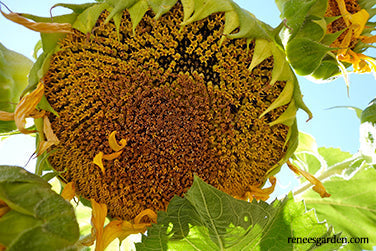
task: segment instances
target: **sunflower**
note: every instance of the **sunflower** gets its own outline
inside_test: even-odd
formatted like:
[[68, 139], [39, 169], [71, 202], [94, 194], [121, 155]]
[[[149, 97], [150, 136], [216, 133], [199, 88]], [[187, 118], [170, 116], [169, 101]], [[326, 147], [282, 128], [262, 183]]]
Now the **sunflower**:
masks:
[[[376, 3], [376, 1], [370, 0], [332, 0], [310, 1], [302, 1], [276, 0], [277, 4], [281, 12], [281, 17], [284, 18], [284, 27], [281, 26], [281, 35], [288, 59], [292, 66], [298, 74], [311, 76], [318, 80], [327, 80], [340, 74], [344, 75], [347, 82], [347, 72], [346, 68], [352, 66], [354, 73], [359, 73], [376, 72], [376, 62], [374, 58], [363, 54], [366, 49], [373, 47], [372, 43], [376, 42], [376, 37], [371, 34], [375, 29], [375, 24], [369, 20], [376, 14], [373, 7]], [[295, 8], [299, 8], [300, 11], [294, 13]]]
[[[43, 50], [29, 74], [29, 82], [15, 111], [0, 113], [1, 120], [15, 120], [19, 132], [37, 134], [38, 174], [53, 168], [65, 184], [63, 195], [68, 201], [75, 196], [90, 200], [93, 211], [93, 236], [86, 241], [89, 246], [96, 237], [98, 249], [103, 249], [113, 238], [143, 231], [156, 219], [156, 210], [165, 210], [173, 195], [183, 195], [192, 184], [195, 174], [209, 184], [237, 198], [244, 199], [267, 199], [277, 181], [273, 176], [292, 155], [297, 146], [297, 134], [296, 111], [300, 108], [311, 114], [303, 102], [297, 80], [275, 38], [275, 31], [230, 0], [214, 1], [129, 1], [106, 1], [81, 5], [69, 4], [54, 5], [71, 9], [72, 14], [50, 18], [42, 18], [27, 14], [1, 13], [7, 18], [41, 33]], [[318, 180], [289, 165], [294, 171], [310, 178], [322, 196], [329, 196]], [[25, 128], [25, 117], [35, 117], [35, 130]], [[103, 229], [105, 215], [114, 219]], [[262, 188], [269, 178], [272, 187]]]

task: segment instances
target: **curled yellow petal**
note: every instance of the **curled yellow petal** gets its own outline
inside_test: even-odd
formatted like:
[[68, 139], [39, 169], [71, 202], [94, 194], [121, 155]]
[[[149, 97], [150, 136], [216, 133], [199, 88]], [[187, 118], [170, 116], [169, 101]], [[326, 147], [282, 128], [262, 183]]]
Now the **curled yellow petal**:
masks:
[[245, 193], [245, 197], [252, 201], [254, 199], [258, 200], [257, 201], [261, 200], [265, 201], [268, 199], [269, 199], [271, 193], [274, 191], [276, 183], [276, 178], [273, 176], [272, 175], [269, 179], [271, 186], [267, 188], [263, 188], [263, 189], [256, 186], [251, 186], [250, 191], [248, 191]]
[[123, 151], [118, 151], [120, 152], [117, 152], [110, 154], [103, 155], [103, 159], [107, 160], [111, 160], [115, 159], [119, 157]]
[[304, 176], [308, 181], [314, 185], [314, 187], [312, 188], [315, 192], [319, 193], [322, 198], [328, 197], [332, 196], [328, 193], [327, 193], [325, 188], [321, 182], [316, 178], [309, 173], [305, 171], [301, 170], [296, 167], [289, 161], [287, 161], [287, 164], [290, 169], [297, 174], [300, 175]]
[[134, 218], [134, 223], [137, 224], [141, 223], [141, 221], [145, 216], [149, 218], [151, 221], [152, 222], [156, 223], [157, 221], [157, 215], [154, 210], [149, 209], [145, 209], [147, 210], [144, 210], [138, 215]]
[[[154, 211], [150, 209], [146, 209], [136, 216], [134, 220], [134, 224], [130, 222], [126, 221], [118, 220], [111, 221], [104, 229], [103, 236], [103, 244], [104, 242], [103, 248], [106, 248], [114, 239], [119, 238], [121, 242], [127, 237], [132, 234], [144, 233], [147, 229], [147, 227], [150, 227], [152, 222], [156, 223], [157, 215]], [[150, 222], [146, 223], [140, 223], [145, 216], [149, 218]]]
[[68, 182], [70, 183], [67, 183], [63, 189], [63, 192], [62, 190], [61, 195], [65, 200], [70, 201], [72, 200], [75, 195], [75, 190], [74, 183], [72, 182]]
[[16, 125], [18, 129], [21, 133], [28, 134], [33, 132], [35, 131], [26, 130], [25, 127], [26, 122], [26, 118], [36, 114], [35, 112], [36, 107], [42, 98], [44, 93], [44, 87], [42, 83], [40, 82], [35, 90], [28, 94], [23, 97], [17, 105], [14, 113], [14, 117]]
[[3, 12], [0, 7], [0, 11], [4, 17], [11, 21], [12, 21], [34, 31], [40, 32], [43, 33], [73, 33], [71, 24], [67, 23], [48, 23], [34, 22], [27, 19], [21, 15], [17, 13], [11, 12], [8, 14]]
[[127, 142], [125, 139], [121, 139], [119, 144], [116, 139], [116, 135], [117, 131], [113, 131], [109, 136], [109, 144], [111, 148], [112, 149], [116, 152], [121, 150], [126, 146]]
[[97, 203], [95, 200], [91, 199], [92, 211], [91, 223], [92, 225], [92, 236], [95, 237], [96, 242], [96, 246], [95, 251], [100, 251], [104, 250], [103, 234], [103, 230], [105, 219], [107, 215], [107, 206], [104, 204]]
[[103, 163], [103, 156], [104, 156], [103, 152], [98, 152], [100, 153], [96, 154], [93, 160], [93, 163], [97, 165], [99, 167], [100, 167], [101, 170], [104, 175], [105, 171]]
[[60, 143], [59, 139], [57, 137], [54, 133], [52, 129], [51, 124], [47, 116], [44, 116], [43, 119], [43, 131], [44, 135], [47, 140], [42, 140], [39, 144], [38, 148], [36, 152], [37, 156], [39, 156], [44, 152], [50, 147], [53, 145], [56, 145]]
[[0, 121], [13, 121], [14, 119], [14, 113], [4, 112], [6, 111], [0, 111]]

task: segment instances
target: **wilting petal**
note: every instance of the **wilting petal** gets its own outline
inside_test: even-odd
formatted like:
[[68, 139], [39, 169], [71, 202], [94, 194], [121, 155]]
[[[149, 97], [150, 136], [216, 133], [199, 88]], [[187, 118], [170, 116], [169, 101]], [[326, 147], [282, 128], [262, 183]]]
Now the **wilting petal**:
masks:
[[146, 231], [147, 227], [151, 227], [151, 223], [139, 223], [146, 215], [152, 222], [156, 223], [157, 215], [154, 211], [150, 209], [146, 209], [136, 216], [134, 220], [134, 225], [130, 222], [126, 221], [118, 220], [111, 221], [104, 229], [103, 236], [104, 248], [106, 248], [111, 242], [117, 238], [121, 241], [128, 237], [129, 235], [134, 234], [142, 233]]
[[91, 220], [92, 228], [92, 236], [95, 237], [96, 243], [96, 251], [100, 251], [104, 250], [103, 234], [103, 230], [105, 219], [107, 215], [107, 206], [104, 204], [97, 203], [95, 200], [91, 199], [92, 211], [92, 216]]
[[246, 198], [250, 199], [252, 201], [253, 198], [257, 200], [257, 201], [260, 200], [267, 201], [265, 200], [269, 199], [270, 194], [274, 191], [276, 183], [276, 178], [273, 176], [272, 175], [269, 179], [271, 186], [267, 188], [264, 188], [262, 189], [256, 186], [251, 186], [251, 189], [245, 193]]
[[100, 167], [101, 170], [104, 175], [105, 171], [103, 163], [103, 156], [104, 156], [103, 152], [98, 152], [100, 153], [96, 154], [93, 160], [93, 163]]
[[33, 22], [25, 18], [19, 14], [17, 13], [11, 12], [8, 14], [4, 13], [0, 8], [0, 11], [3, 15], [7, 19], [12, 21], [34, 31], [40, 32], [43, 33], [73, 33], [71, 24], [67, 23], [49, 23]]
[[26, 120], [24, 120], [35, 112], [36, 107], [42, 98], [42, 97], [44, 93], [44, 87], [42, 83], [39, 83], [36, 89], [30, 93], [24, 96], [17, 105], [14, 114], [15, 122], [17, 127], [20, 132], [26, 134], [34, 132], [32, 131], [26, 130], [25, 128]]
[[13, 121], [14, 119], [14, 113], [4, 112], [6, 111], [0, 111], [0, 121]]
[[43, 131], [44, 135], [46, 138], [46, 140], [42, 140], [39, 144], [38, 149], [36, 152], [37, 156], [41, 155], [44, 152], [50, 147], [53, 145], [56, 145], [60, 143], [59, 139], [57, 137], [54, 133], [52, 129], [51, 124], [47, 116], [44, 116], [43, 121]]
[[305, 171], [301, 170], [296, 167], [289, 161], [288, 160], [287, 164], [289, 168], [297, 174], [300, 175], [304, 176], [308, 181], [314, 185], [313, 190], [320, 194], [320, 196], [323, 198], [332, 196], [328, 193], [327, 193], [325, 188], [321, 182], [316, 178], [309, 173]]
[[117, 131], [113, 131], [109, 136], [109, 144], [112, 149], [116, 152], [121, 150], [122, 149], [126, 146], [127, 142], [125, 139], [121, 139], [119, 145], [116, 139], [116, 135]]
[[120, 152], [117, 152], [110, 154], [103, 155], [103, 159], [107, 160], [111, 160], [115, 159], [119, 157], [123, 151], [118, 151]]
[[70, 183], [67, 183], [63, 189], [62, 193], [61, 194], [61, 195], [65, 200], [70, 201], [72, 200], [75, 195], [75, 191], [74, 184], [73, 182], [68, 182]]
[[143, 211], [138, 215], [134, 218], [134, 222], [135, 224], [139, 224], [144, 217], [147, 216], [151, 221], [152, 222], [156, 223], [157, 221], [157, 215], [154, 210], [149, 209], [147, 209]]

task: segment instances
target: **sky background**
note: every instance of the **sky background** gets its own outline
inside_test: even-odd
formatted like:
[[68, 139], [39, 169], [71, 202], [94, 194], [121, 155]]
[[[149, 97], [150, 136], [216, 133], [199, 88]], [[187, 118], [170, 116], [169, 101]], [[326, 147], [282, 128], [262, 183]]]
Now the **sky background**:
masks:
[[[376, 80], [372, 74], [350, 74], [350, 98], [347, 94], [345, 82], [342, 77], [329, 83], [316, 84], [303, 77], [298, 77], [305, 103], [311, 110], [314, 118], [306, 124], [307, 115], [300, 110], [297, 115], [299, 129], [314, 136], [319, 146], [335, 147], [353, 153], [357, 152], [359, 145], [359, 123], [353, 111], [346, 109], [327, 109], [336, 106], [354, 106], [364, 109], [375, 96], [376, 92]], [[38, 33], [31, 31], [0, 16], [0, 42], [6, 47], [22, 54], [32, 59], [33, 48], [40, 38]], [[34, 150], [34, 137], [19, 135], [0, 141], [0, 164], [25, 166]], [[259, 19], [274, 27], [280, 23], [279, 12], [273, 0], [235, 0], [239, 5], [252, 13]], [[67, 0], [56, 1], [52, 0], [40, 0], [36, 1], [24, 0], [2, 0], [13, 12], [29, 13], [42, 16], [49, 16], [50, 7], [59, 2], [68, 3], [85, 3], [91, 1]], [[293, 174], [284, 168], [279, 178], [281, 192], [289, 190], [296, 182], [292, 179], [284, 178]], [[66, 9], [59, 7], [52, 10], [53, 15], [69, 13]], [[27, 167], [32, 170], [36, 160], [31, 160]], [[367, 53], [372, 56], [376, 56], [375, 50]], [[3, 6], [2, 11], [8, 12]]]

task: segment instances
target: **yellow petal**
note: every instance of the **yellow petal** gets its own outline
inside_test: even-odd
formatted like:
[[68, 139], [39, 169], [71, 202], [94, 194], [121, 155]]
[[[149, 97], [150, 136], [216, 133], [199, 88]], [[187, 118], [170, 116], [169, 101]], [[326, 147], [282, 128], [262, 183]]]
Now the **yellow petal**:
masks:
[[119, 157], [123, 151], [118, 151], [120, 152], [111, 153], [113, 154], [103, 155], [103, 159], [107, 160], [111, 160], [115, 159]]
[[308, 181], [314, 185], [313, 190], [320, 194], [320, 196], [323, 198], [332, 196], [330, 194], [326, 192], [325, 188], [321, 182], [316, 178], [309, 173], [305, 171], [301, 170], [296, 167], [289, 161], [287, 161], [287, 164], [290, 169], [297, 174], [300, 175], [304, 176]]
[[261, 200], [265, 201], [268, 199], [269, 199], [271, 193], [274, 191], [276, 183], [276, 178], [273, 176], [272, 175], [269, 179], [271, 186], [267, 188], [264, 188], [262, 189], [256, 186], [251, 186], [250, 191], [247, 191], [245, 194], [246, 198], [247, 198], [252, 201], [252, 199], [256, 199], [257, 201]]
[[63, 192], [62, 190], [61, 195], [65, 200], [70, 201], [72, 200], [75, 195], [75, 190], [74, 183], [72, 182], [68, 182], [70, 183], [67, 183], [63, 189]]
[[128, 237], [129, 235], [134, 234], [143, 233], [148, 229], [146, 228], [151, 226], [151, 223], [139, 223], [145, 216], [149, 217], [150, 221], [156, 223], [157, 215], [154, 211], [150, 209], [146, 209], [136, 216], [134, 220], [135, 224], [127, 221], [117, 220], [112, 221], [104, 228], [103, 237], [104, 248], [106, 248], [111, 242], [117, 238], [121, 241]]
[[100, 167], [101, 170], [104, 175], [105, 171], [103, 164], [103, 156], [104, 156], [103, 152], [99, 152], [98, 155], [97, 153], [93, 160], [93, 163]]
[[56, 145], [60, 143], [59, 139], [57, 137], [54, 133], [52, 129], [51, 124], [47, 116], [44, 116], [43, 121], [43, 131], [44, 135], [47, 140], [44, 140], [40, 142], [38, 148], [36, 152], [37, 156], [38, 157], [50, 147], [53, 145]]
[[97, 203], [95, 200], [91, 199], [92, 211], [92, 216], [91, 220], [92, 228], [92, 236], [95, 237], [96, 242], [96, 246], [95, 250], [98, 251], [103, 251], [104, 249], [103, 234], [103, 230], [105, 219], [107, 215], [107, 206], [104, 204]]
[[112, 149], [116, 152], [121, 150], [122, 149], [126, 146], [127, 142], [125, 139], [122, 139], [119, 145], [116, 139], [116, 135], [117, 131], [113, 131], [109, 136], [109, 144], [111, 148]]
[[25, 18], [19, 14], [17, 13], [11, 12], [8, 14], [4, 13], [0, 8], [0, 11], [5, 18], [23, 26], [34, 31], [40, 32], [43, 33], [73, 33], [71, 24], [67, 23], [47, 23], [33, 22]]
[[24, 96], [17, 105], [14, 114], [15, 122], [17, 127], [20, 132], [26, 134], [34, 132], [35, 131], [26, 130], [25, 127], [26, 121], [25, 119], [31, 115], [36, 113], [35, 112], [36, 107], [42, 98], [44, 93], [44, 87], [42, 83], [39, 83], [34, 91]]
[[139, 224], [144, 217], [147, 216], [151, 221], [152, 222], [156, 223], [157, 221], [157, 215], [154, 211], [150, 209], [145, 209], [147, 210], [144, 210], [138, 215], [134, 218], [134, 222], [135, 224]]
[[4, 112], [6, 111], [0, 111], [0, 121], [13, 121], [14, 119], [14, 113]]

